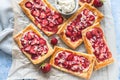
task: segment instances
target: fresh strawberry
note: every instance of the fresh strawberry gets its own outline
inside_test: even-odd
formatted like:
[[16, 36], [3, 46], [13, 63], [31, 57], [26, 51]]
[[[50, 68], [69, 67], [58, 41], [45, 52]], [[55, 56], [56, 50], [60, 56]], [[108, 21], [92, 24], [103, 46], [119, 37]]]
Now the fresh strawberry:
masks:
[[101, 7], [103, 5], [103, 1], [101, 0], [94, 0], [93, 6], [94, 5], [96, 7]]
[[51, 65], [48, 63], [43, 63], [40, 67], [41, 71], [44, 73], [46, 73], [50, 71], [51, 69]]
[[51, 44], [54, 45], [56, 45], [58, 42], [57, 38], [53, 37], [51, 40]]

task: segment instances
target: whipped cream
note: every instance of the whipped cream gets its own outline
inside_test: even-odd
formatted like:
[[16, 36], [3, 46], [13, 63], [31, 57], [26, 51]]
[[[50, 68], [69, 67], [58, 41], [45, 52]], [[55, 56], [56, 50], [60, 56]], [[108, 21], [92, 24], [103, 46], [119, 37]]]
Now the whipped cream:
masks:
[[56, 5], [57, 9], [63, 13], [68, 13], [72, 12], [75, 8], [75, 0], [56, 0]]

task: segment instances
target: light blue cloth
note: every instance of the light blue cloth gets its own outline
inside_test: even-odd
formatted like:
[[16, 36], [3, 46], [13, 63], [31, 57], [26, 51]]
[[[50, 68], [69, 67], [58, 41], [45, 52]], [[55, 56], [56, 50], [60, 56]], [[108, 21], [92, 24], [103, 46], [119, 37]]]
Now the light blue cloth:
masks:
[[[12, 45], [12, 41], [14, 40], [12, 40], [13, 24], [13, 16], [12, 7], [10, 1], [11, 0], [0, 0], [0, 80], [6, 80], [11, 64], [12, 60], [11, 51]], [[112, 13], [113, 15], [115, 27], [117, 47], [118, 60], [120, 61], [120, 3], [119, 5], [120, 1], [120, 0], [115, 0], [117, 1], [111, 0]], [[119, 80], [120, 80], [120, 76], [119, 75]], [[119, 65], [120, 67], [120, 64]]]
[[12, 40], [13, 42], [12, 38], [13, 26], [13, 14], [12, 7], [10, 2], [12, 1], [8, 0], [0, 0], [0, 80], [6, 80], [8, 73], [9, 70], [11, 65], [12, 59], [11, 53], [12, 49]]

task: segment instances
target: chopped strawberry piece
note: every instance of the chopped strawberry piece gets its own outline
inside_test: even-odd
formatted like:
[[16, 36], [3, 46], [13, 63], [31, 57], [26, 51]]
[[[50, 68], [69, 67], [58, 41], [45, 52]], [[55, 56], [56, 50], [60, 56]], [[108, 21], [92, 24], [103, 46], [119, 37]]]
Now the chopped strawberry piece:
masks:
[[86, 36], [89, 40], [93, 37], [90, 31], [86, 33]]
[[38, 17], [40, 14], [39, 10], [35, 9], [34, 8], [31, 12], [32, 15], [36, 17]]
[[31, 54], [36, 54], [36, 51], [34, 50], [35, 46], [31, 46], [30, 53]]
[[92, 24], [91, 25], [90, 21], [88, 21], [86, 22], [87, 26], [91, 26]]
[[58, 24], [61, 24], [63, 23], [63, 18], [61, 17], [56, 20], [60, 23]]
[[90, 62], [89, 63], [88, 59], [84, 59], [83, 58], [84, 62], [82, 62], [82, 66], [85, 68], [87, 68], [89, 66]]
[[54, 25], [51, 21], [49, 24], [50, 27], [54, 27]]
[[97, 28], [95, 28], [95, 29], [99, 35], [99, 37], [102, 37], [103, 35], [103, 33], [101, 29]]
[[40, 0], [33, 0], [35, 3], [40, 4]]
[[39, 44], [39, 40], [38, 42], [37, 38], [34, 38], [31, 43], [31, 45]]
[[91, 1], [92, 0], [87, 0], [87, 3], [90, 3]]
[[54, 19], [57, 19], [61, 16], [57, 13], [55, 13], [53, 16]]
[[49, 31], [53, 31], [53, 28], [51, 27], [47, 27], [48, 32]]
[[33, 39], [34, 34], [33, 36], [32, 33], [33, 32], [28, 32], [27, 38], [30, 40]]
[[67, 28], [70, 32], [71, 31], [73, 30], [72, 26], [68, 26]]
[[83, 14], [87, 16], [89, 14], [89, 10], [85, 9], [83, 10]]
[[98, 58], [100, 61], [103, 61], [108, 58], [107, 54], [105, 53], [101, 53]]
[[40, 14], [39, 18], [41, 19], [46, 18], [47, 18], [47, 17], [44, 11], [43, 10]]
[[38, 35], [34, 35], [34, 36], [39, 42], [40, 38]]
[[69, 71], [71, 68], [71, 64], [68, 64], [68, 66], [66, 67]]
[[26, 52], [30, 51], [31, 47], [32, 46], [28, 46], [24, 49]]
[[50, 13], [51, 12], [49, 8], [46, 8], [45, 13]]
[[84, 3], [86, 1], [83, 0], [81, 0], [79, 1]]
[[49, 23], [47, 19], [43, 19], [42, 22], [42, 27], [46, 27], [48, 24]]
[[59, 61], [58, 63], [59, 59], [57, 58], [55, 58], [55, 64], [58, 65], [59, 65]]
[[65, 33], [67, 37], [73, 36], [71, 35], [73, 34], [69, 31], [66, 31], [66, 33]]
[[90, 21], [94, 21], [95, 19], [96, 18], [92, 15], [90, 15], [89, 19]]
[[71, 68], [72, 71], [77, 72], [79, 71], [79, 66], [77, 65], [73, 65]]
[[80, 19], [82, 16], [82, 14], [80, 14], [77, 16], [77, 19], [81, 20]]
[[51, 12], [49, 12], [45, 14], [48, 16], [51, 16]]
[[74, 41], [72, 42], [76, 41], [76, 37], [72, 36], [71, 39], [71, 41]]
[[41, 5], [39, 4], [34, 4], [34, 8], [39, 9], [41, 12]]
[[72, 61], [74, 57], [71, 53], [67, 58], [66, 60], [68, 61]]
[[74, 21], [71, 23], [72, 28], [73, 27], [75, 27], [75, 25], [76, 25]]
[[65, 61], [63, 64], [64, 68], [67, 68], [68, 67], [68, 63]]
[[36, 54], [32, 54], [31, 57], [33, 59], [37, 59], [38, 57], [38, 55]]
[[30, 8], [32, 8], [32, 3], [29, 1], [25, 3], [25, 7]]
[[97, 31], [95, 30], [93, 30], [92, 33], [92, 35], [97, 37], [99, 35]]
[[78, 31], [77, 33], [77, 37], [82, 38], [81, 31]]
[[64, 54], [60, 53], [58, 54], [59, 58], [62, 58], [64, 56], [62, 55]]
[[45, 45], [46, 43], [46, 41], [45, 40], [41, 38], [39, 41], [41, 42], [39, 43]]

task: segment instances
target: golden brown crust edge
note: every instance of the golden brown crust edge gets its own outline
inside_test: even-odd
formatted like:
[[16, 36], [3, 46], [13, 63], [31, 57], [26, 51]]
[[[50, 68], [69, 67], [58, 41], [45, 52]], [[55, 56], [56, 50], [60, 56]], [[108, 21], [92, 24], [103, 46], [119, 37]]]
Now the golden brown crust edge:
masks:
[[[66, 37], [65, 33], [64, 35], [66, 27], [68, 23], [75, 19], [78, 14], [84, 9], [87, 8], [94, 12], [95, 12], [95, 13], [98, 17], [95, 21], [95, 23], [94, 24], [101, 21], [103, 17], [104, 17], [102, 13], [101, 13], [95, 8], [91, 6], [86, 3], [84, 5], [78, 9], [76, 13], [71, 16], [62, 26], [62, 28], [58, 31], [57, 35], [58, 34], [61, 39], [62, 39], [64, 43], [70, 47], [70, 48], [75, 49], [84, 41], [81, 39], [77, 40], [79, 41], [74, 42], [70, 41], [70, 39]], [[74, 45], [73, 46], [73, 44], [74, 44]]]
[[[47, 41], [46, 40], [47, 44], [48, 48], [49, 48], [48, 53], [43, 56], [38, 58], [38, 59], [33, 60], [32, 58], [31, 60], [31, 55], [28, 53], [21, 50], [31, 62], [34, 64], [38, 64], [42, 62], [46, 59], [52, 55], [53, 50], [50, 45], [49, 45]], [[32, 24], [31, 24], [27, 26], [24, 30], [20, 32], [16, 35], [13, 37], [13, 38], [18, 45], [19, 48], [21, 49], [22, 47], [20, 40], [20, 39], [25, 32], [31, 30], [33, 31], [41, 37], [43, 38], [41, 34], [34, 28]]]
[[[48, 36], [50, 36], [54, 34], [54, 32], [52, 32], [46, 31], [41, 29], [41, 25], [40, 24], [36, 24], [35, 21], [34, 17], [30, 14], [30, 12], [24, 5], [26, 1], [29, 1], [27, 0], [22, 0], [19, 4], [23, 11], [34, 24], [41, 30]], [[54, 11], [55, 11], [59, 12], [46, 0], [42, 0], [43, 3], [47, 6]], [[62, 24], [58, 26], [58, 31], [60, 29]], [[67, 20], [62, 16], [64, 20], [63, 23]]]
[[[89, 3], [86, 4], [93, 5], [94, 0], [93, 0]], [[79, 5], [81, 6], [85, 4], [86, 3], [83, 3], [79, 1]]]
[[[82, 37], [86, 48], [88, 53], [91, 54], [93, 54], [93, 49], [90, 43], [87, 39], [86, 36], [86, 32], [87, 32], [91, 29], [95, 27], [97, 27], [101, 29], [102, 31], [102, 28], [101, 28], [99, 23], [97, 23], [91, 27], [86, 29], [82, 31]], [[110, 58], [104, 61], [99, 63], [99, 61], [98, 63], [96, 59], [95, 63], [94, 70], [97, 70], [102, 68], [114, 62], [114, 61], [113, 57]], [[107, 45], [107, 43], [105, 39], [105, 37], [103, 37], [104, 40], [106, 44]], [[104, 35], [103, 34], [103, 36], [104, 36]], [[107, 46], [107, 47], [108, 47], [109, 46]], [[112, 54], [112, 53], [111, 52], [111, 54]]]
[[[67, 73], [69, 73], [73, 75], [77, 76], [81, 78], [89, 79], [92, 73], [94, 64], [95, 61], [94, 56], [83, 53], [77, 52], [67, 49], [66, 49], [59, 47], [55, 46], [53, 54], [50, 60], [50, 64], [54, 67], [58, 69]], [[55, 56], [57, 53], [58, 52], [63, 50], [65, 50], [70, 51], [78, 55], [81, 55], [87, 58], [90, 62], [90, 66], [88, 71], [80, 74], [81, 73], [76, 73], [63, 68], [59, 67], [54, 64], [54, 60]]]

